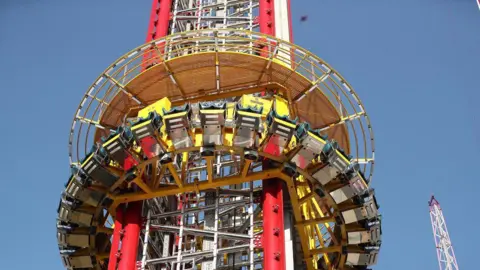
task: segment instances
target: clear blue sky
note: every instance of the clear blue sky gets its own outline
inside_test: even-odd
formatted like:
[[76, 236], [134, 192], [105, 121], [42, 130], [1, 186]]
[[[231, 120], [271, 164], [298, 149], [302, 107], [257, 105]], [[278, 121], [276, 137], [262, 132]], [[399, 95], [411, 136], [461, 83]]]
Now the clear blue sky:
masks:
[[[375, 269], [395, 270], [414, 269], [438, 269], [427, 206], [430, 193], [435, 193], [442, 204], [461, 269], [478, 269], [478, 225], [480, 221], [477, 196], [480, 189], [478, 169], [479, 140], [480, 14], [474, 0], [349, 0], [303, 0], [293, 2], [295, 42], [317, 54], [342, 73], [359, 93], [371, 117], [376, 138], [377, 162], [374, 184], [383, 215], [383, 244], [379, 263]], [[119, 56], [144, 41], [151, 0], [90, 0], [76, 1], [54, 0], [0, 0], [0, 79], [1, 95], [0, 110], [4, 123], [0, 137], [3, 143], [0, 167], [2, 172], [0, 192], [1, 222], [0, 269], [62, 269], [56, 244], [55, 227], [56, 209], [60, 193], [69, 174], [67, 152], [68, 133], [75, 110], [83, 94], [99, 73]], [[308, 22], [300, 23], [299, 16], [309, 15]]]

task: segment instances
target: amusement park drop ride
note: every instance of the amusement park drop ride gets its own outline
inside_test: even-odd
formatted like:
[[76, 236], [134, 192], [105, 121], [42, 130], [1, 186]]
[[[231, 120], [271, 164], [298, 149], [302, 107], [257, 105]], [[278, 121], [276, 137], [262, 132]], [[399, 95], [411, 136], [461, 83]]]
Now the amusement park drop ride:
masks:
[[381, 220], [371, 183], [374, 161], [374, 138], [369, 118], [357, 94], [341, 75], [322, 60], [293, 43], [289, 0], [153, 0], [146, 43], [122, 56], [104, 71], [86, 92], [76, 112], [70, 134], [69, 149], [72, 174], [62, 195], [58, 210], [57, 233], [62, 261], [68, 269], [106, 269], [110, 270], [157, 269], [366, 269], [376, 263], [381, 242]]

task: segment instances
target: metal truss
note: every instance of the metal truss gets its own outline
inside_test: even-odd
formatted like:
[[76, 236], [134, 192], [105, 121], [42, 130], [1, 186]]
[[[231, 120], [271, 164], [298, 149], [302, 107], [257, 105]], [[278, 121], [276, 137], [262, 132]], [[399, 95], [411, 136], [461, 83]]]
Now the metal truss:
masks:
[[458, 266], [450, 238], [445, 220], [439, 203], [433, 195], [429, 201], [430, 215], [436, 248], [439, 266], [439, 270], [459, 270]]
[[253, 15], [259, 4], [257, 0], [174, 0], [174, 5], [172, 9], [172, 19], [171, 34], [187, 31], [194, 30], [220, 28], [231, 28], [249, 30], [253, 30], [258, 26]]

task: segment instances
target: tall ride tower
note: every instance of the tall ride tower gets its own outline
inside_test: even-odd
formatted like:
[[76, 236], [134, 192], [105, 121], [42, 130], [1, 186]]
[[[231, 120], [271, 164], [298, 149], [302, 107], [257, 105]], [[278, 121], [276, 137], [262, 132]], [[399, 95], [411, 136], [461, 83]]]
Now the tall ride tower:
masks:
[[433, 232], [436, 248], [439, 265], [439, 270], [459, 270], [458, 266], [452, 245], [447, 228], [447, 227], [440, 204], [433, 195], [432, 196], [429, 202], [429, 208]]
[[369, 118], [359, 97], [342, 76], [320, 58], [292, 43], [290, 0], [153, 0], [146, 43], [123, 55], [103, 72], [86, 92], [76, 112], [70, 133], [69, 150], [72, 174], [62, 195], [58, 210], [57, 234], [63, 264], [71, 270], [197, 269], [365, 269], [376, 263], [381, 243], [381, 223], [374, 191], [370, 186], [374, 162], [374, 139]]

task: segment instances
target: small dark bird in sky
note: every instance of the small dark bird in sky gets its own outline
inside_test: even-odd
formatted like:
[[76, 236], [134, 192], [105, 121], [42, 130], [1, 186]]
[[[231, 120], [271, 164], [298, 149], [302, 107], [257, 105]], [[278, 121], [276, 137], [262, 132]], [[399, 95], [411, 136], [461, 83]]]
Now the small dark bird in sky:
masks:
[[301, 22], [305, 22], [308, 18], [308, 16], [304, 15], [306, 16], [301, 16], [300, 20]]

